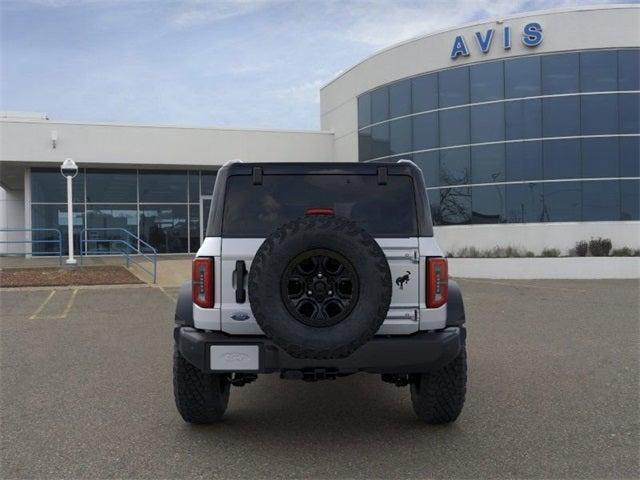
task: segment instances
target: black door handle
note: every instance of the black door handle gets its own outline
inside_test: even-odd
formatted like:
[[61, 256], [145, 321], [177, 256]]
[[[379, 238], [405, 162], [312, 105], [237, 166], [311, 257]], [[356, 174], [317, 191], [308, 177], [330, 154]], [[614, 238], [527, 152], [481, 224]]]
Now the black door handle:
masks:
[[236, 302], [239, 303], [245, 303], [246, 299], [246, 292], [244, 287], [245, 277], [247, 272], [246, 267], [244, 261], [238, 260], [236, 263], [235, 273], [236, 281], [236, 290], [235, 288]]

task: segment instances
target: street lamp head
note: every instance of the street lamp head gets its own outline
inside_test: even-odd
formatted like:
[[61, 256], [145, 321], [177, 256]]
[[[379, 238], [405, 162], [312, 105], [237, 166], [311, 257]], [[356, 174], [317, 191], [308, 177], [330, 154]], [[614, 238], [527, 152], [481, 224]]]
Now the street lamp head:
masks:
[[65, 159], [60, 168], [62, 175], [67, 178], [74, 178], [78, 172], [78, 168], [72, 158]]

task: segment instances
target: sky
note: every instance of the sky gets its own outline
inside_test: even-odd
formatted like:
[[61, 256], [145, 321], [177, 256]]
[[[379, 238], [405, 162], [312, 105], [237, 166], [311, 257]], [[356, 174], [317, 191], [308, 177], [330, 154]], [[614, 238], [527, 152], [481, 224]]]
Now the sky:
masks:
[[0, 0], [0, 110], [44, 112], [53, 120], [262, 128], [319, 129], [319, 88], [346, 69], [380, 49], [418, 35], [474, 21], [528, 11], [592, 4], [574, 0], [139, 0]]

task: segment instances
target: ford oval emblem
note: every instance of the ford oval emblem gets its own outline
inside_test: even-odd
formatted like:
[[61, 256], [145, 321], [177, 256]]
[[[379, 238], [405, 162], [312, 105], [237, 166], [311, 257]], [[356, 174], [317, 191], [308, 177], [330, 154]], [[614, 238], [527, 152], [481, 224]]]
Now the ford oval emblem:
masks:
[[236, 312], [235, 314], [234, 312], [231, 316], [232, 319], [238, 321], [244, 321], [249, 319], [250, 317], [247, 313], [243, 312]]

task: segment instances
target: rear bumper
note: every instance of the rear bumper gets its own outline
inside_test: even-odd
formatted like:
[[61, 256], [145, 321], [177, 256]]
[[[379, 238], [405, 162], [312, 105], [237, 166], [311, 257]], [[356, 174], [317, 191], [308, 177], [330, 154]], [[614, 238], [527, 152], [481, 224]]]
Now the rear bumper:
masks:
[[[267, 373], [293, 371], [311, 372], [318, 371], [339, 374], [346, 374], [358, 372], [401, 374], [426, 372], [446, 365], [458, 355], [465, 340], [466, 332], [464, 327], [451, 327], [435, 332], [422, 332], [405, 336], [378, 336], [361, 347], [346, 358], [325, 360], [294, 358], [265, 336], [231, 336], [218, 332], [206, 332], [189, 327], [175, 327], [174, 338], [182, 356], [203, 372], [238, 371], [258, 373]], [[244, 346], [257, 346], [258, 369], [216, 370], [211, 369], [211, 346], [239, 347], [238, 352], [244, 351]]]

